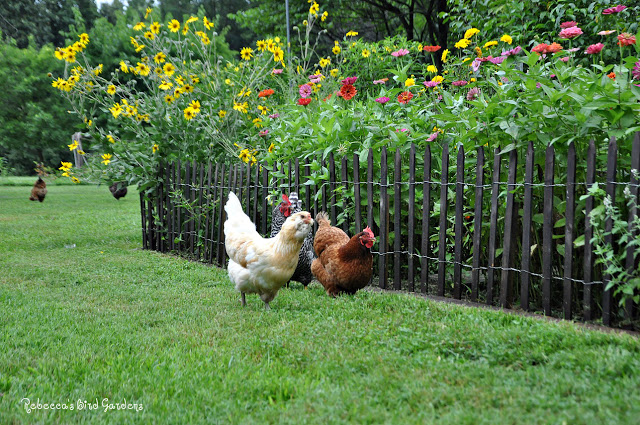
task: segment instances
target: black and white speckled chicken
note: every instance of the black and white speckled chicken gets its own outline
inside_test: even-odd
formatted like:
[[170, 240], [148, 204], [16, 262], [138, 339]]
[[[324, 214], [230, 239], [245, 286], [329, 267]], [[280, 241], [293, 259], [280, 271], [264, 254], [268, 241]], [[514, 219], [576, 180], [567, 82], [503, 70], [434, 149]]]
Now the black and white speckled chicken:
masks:
[[[276, 236], [279, 232], [283, 224], [289, 216], [298, 212], [302, 211], [302, 201], [298, 199], [297, 192], [292, 192], [289, 196], [285, 194], [281, 195], [283, 200], [273, 209], [272, 215], [271, 232], [270, 237]], [[313, 246], [313, 235], [311, 231], [304, 241], [299, 254], [299, 259], [297, 267], [291, 279], [291, 280], [301, 282], [305, 288], [313, 279], [313, 275], [311, 271], [311, 265], [315, 257]]]

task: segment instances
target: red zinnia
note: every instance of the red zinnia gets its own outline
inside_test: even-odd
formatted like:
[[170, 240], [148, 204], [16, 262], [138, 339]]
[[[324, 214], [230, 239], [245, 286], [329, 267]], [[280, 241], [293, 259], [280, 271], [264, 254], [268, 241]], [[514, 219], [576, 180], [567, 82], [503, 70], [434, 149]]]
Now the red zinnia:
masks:
[[633, 35], [629, 33], [623, 33], [617, 36], [618, 40], [619, 40], [618, 45], [625, 46], [627, 46], [632, 45], [636, 43], [636, 37]]
[[555, 42], [549, 45], [548, 45], [544, 43], [539, 44], [533, 48], [532, 49], [531, 51], [540, 54], [540, 55], [545, 54], [557, 53], [558, 51], [562, 50], [562, 46], [559, 44]]
[[343, 99], [348, 100], [349, 100], [355, 96], [357, 92], [356, 88], [353, 85], [349, 84], [344, 84], [336, 95], [343, 97]]
[[437, 45], [433, 46], [423, 46], [423, 51], [427, 52], [432, 53], [436, 52], [441, 49], [441, 46]]
[[615, 72], [609, 72], [611, 73], [607, 74], [607, 78], [608, 77], [613, 80], [617, 77], [616, 76]]
[[307, 105], [311, 102], [311, 98], [301, 98], [299, 99], [298, 100], [298, 104], [306, 106]]
[[259, 92], [258, 97], [268, 97], [275, 93], [273, 89], [267, 89]]
[[406, 104], [407, 103], [413, 98], [413, 94], [411, 92], [405, 91], [398, 95], [398, 102], [402, 104]]

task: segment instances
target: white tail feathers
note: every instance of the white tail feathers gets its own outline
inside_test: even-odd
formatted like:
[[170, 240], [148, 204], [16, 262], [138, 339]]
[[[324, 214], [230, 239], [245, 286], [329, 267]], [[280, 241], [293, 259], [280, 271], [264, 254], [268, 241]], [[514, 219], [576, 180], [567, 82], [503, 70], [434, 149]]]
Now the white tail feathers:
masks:
[[229, 192], [228, 200], [224, 207], [227, 214], [227, 218], [224, 225], [226, 234], [229, 228], [234, 228], [244, 232], [249, 231], [255, 231], [256, 227], [249, 217], [245, 214], [238, 198], [233, 192]]

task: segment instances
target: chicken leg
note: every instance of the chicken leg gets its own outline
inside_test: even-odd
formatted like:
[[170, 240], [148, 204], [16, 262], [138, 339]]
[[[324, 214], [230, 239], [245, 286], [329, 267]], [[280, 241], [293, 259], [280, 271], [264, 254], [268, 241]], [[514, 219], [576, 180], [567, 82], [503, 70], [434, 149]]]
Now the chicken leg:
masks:
[[241, 303], [242, 307], [245, 307], [246, 305], [246, 300], [245, 293], [243, 292], [241, 292]]

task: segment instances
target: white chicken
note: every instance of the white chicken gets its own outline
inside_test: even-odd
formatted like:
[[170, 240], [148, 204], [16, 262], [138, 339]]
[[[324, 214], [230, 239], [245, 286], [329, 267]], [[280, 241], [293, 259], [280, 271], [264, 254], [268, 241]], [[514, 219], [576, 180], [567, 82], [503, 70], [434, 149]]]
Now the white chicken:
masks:
[[243, 211], [240, 202], [234, 193], [230, 192], [225, 208], [227, 218], [224, 224], [225, 242], [226, 251], [229, 257], [228, 274], [235, 287], [241, 294], [242, 306], [246, 305], [245, 293], [257, 293], [264, 303], [266, 309], [270, 309], [269, 303], [273, 300], [280, 288], [289, 281], [296, 269], [298, 261], [298, 255], [305, 238], [312, 229], [313, 221], [310, 212], [302, 211], [288, 217], [279, 233], [274, 238], [263, 238], [256, 230], [255, 225]]

